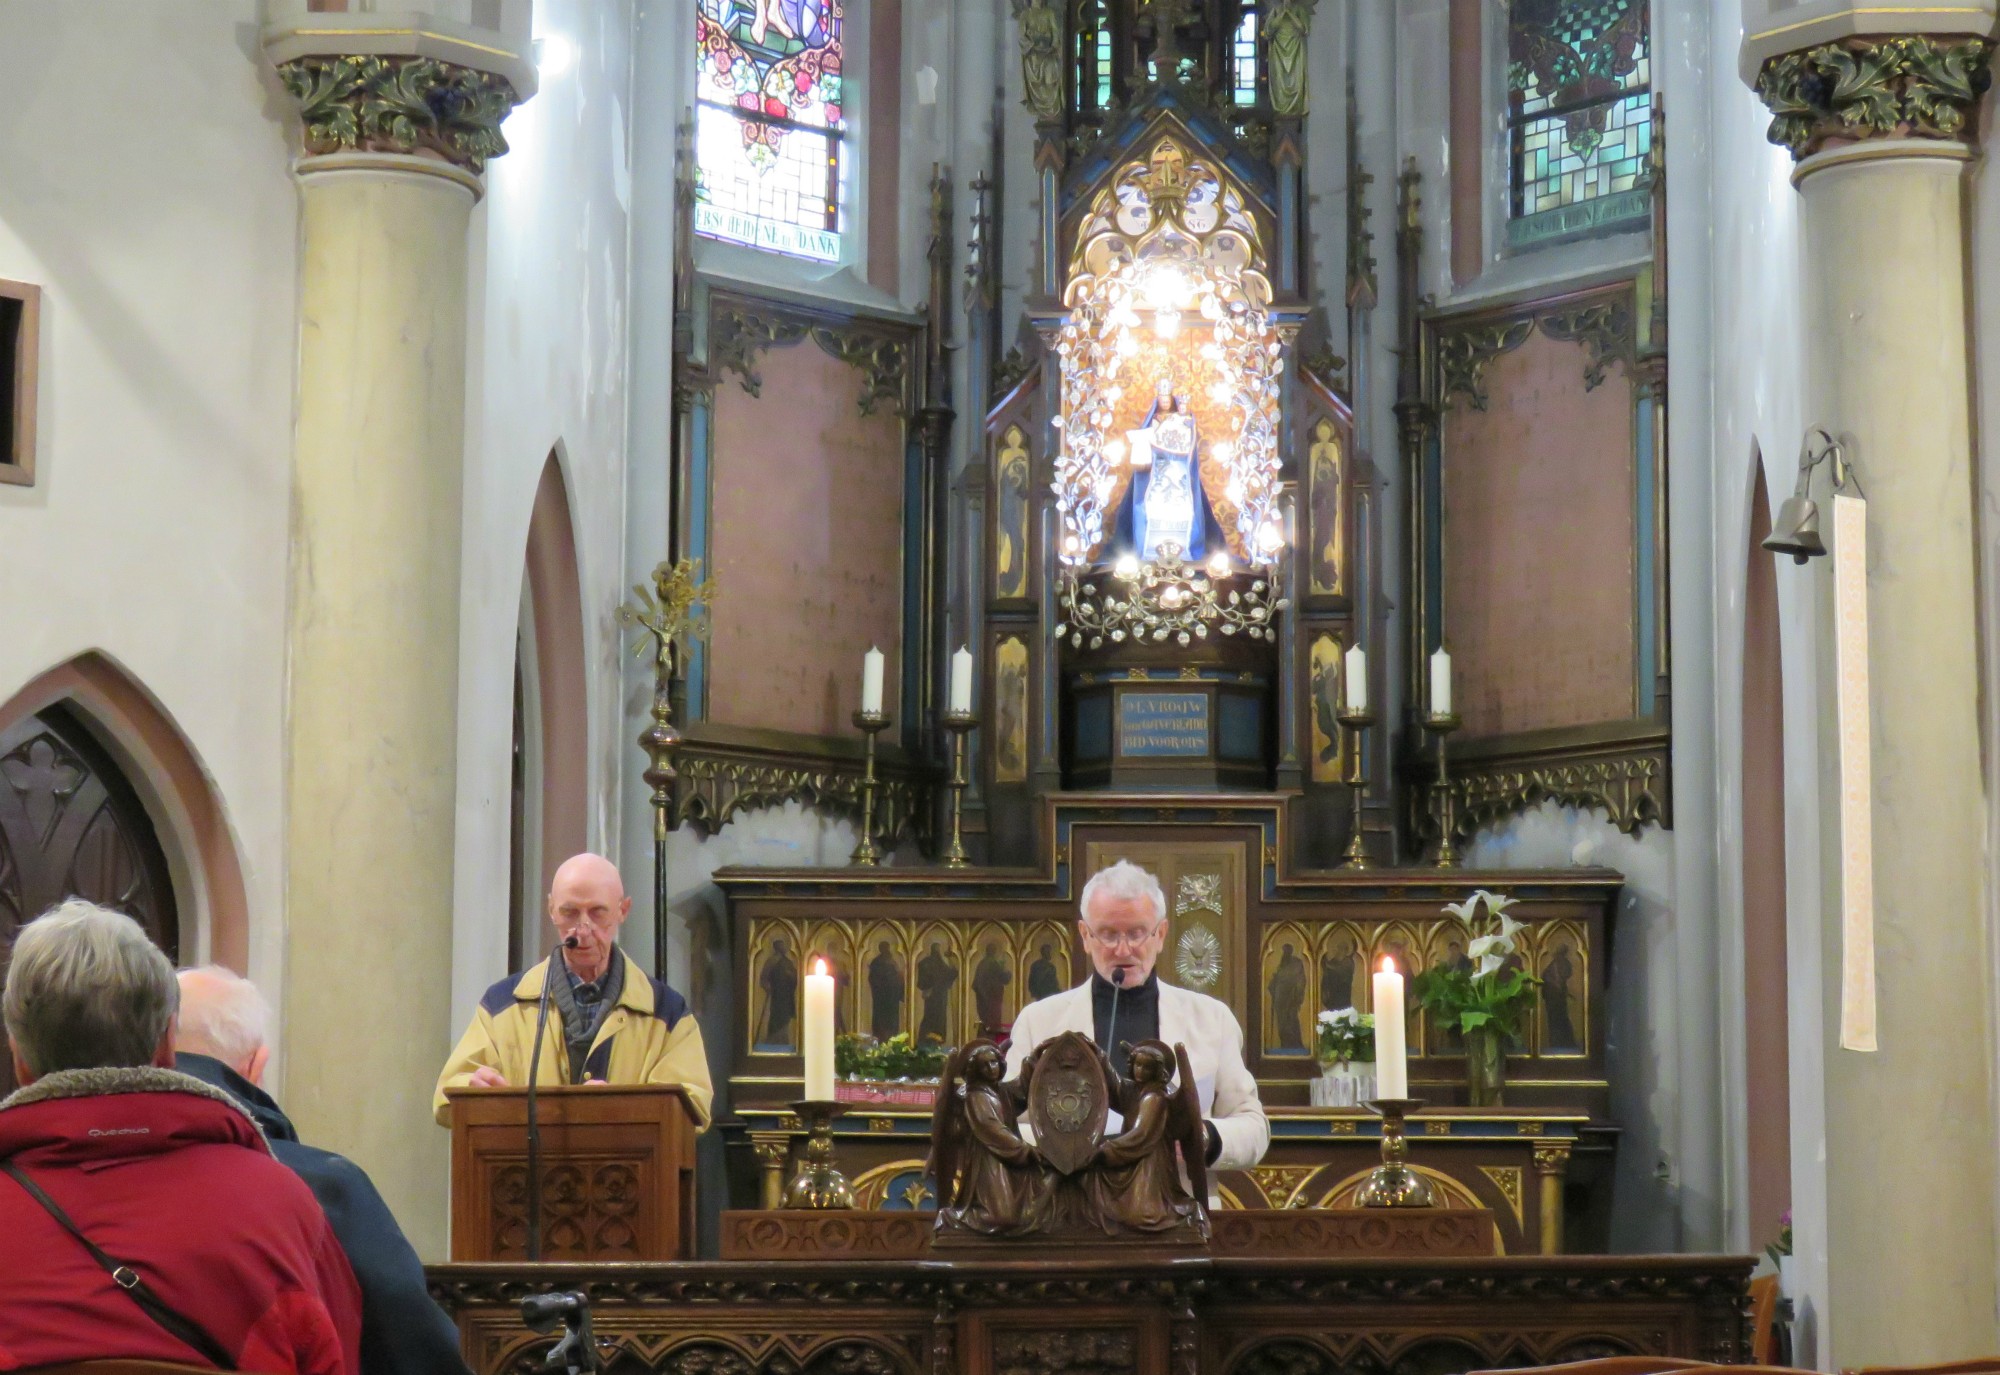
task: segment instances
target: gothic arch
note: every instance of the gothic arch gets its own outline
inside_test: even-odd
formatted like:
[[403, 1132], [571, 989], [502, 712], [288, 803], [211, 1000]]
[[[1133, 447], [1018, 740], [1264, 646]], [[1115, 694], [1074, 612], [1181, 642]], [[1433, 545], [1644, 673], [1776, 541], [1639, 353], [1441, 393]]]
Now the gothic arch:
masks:
[[241, 862], [220, 797], [196, 752], [167, 713], [135, 679], [106, 654], [92, 650], [38, 676], [0, 706], [0, 734], [53, 707], [63, 707], [119, 769], [150, 818], [168, 867], [180, 928], [181, 961], [209, 960], [248, 972], [248, 909]]
[[547, 457], [535, 494], [525, 550], [525, 592], [533, 628], [530, 662], [520, 667], [535, 674], [536, 691], [530, 695], [538, 707], [540, 831], [538, 893], [546, 893], [556, 865], [586, 848], [589, 784], [588, 703], [584, 619], [576, 534], [561, 444]]

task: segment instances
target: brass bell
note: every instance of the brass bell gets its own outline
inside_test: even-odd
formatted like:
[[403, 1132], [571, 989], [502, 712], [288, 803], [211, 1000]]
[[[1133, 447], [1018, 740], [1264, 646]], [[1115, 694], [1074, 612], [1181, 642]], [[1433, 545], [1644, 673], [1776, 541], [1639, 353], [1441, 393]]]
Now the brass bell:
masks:
[[1770, 534], [1762, 543], [1762, 548], [1778, 553], [1791, 555], [1795, 562], [1802, 565], [1811, 558], [1825, 555], [1826, 549], [1820, 534], [1820, 518], [1817, 503], [1808, 497], [1794, 494], [1782, 503]]

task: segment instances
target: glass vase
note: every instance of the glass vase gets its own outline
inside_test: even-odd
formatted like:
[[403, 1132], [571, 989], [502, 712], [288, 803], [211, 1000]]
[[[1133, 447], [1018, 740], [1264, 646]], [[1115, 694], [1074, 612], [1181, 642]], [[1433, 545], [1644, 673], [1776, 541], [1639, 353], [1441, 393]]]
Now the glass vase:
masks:
[[1468, 1104], [1473, 1107], [1494, 1107], [1502, 1105], [1505, 1079], [1505, 1051], [1503, 1037], [1494, 1028], [1480, 1028], [1463, 1033], [1463, 1040], [1466, 1052]]

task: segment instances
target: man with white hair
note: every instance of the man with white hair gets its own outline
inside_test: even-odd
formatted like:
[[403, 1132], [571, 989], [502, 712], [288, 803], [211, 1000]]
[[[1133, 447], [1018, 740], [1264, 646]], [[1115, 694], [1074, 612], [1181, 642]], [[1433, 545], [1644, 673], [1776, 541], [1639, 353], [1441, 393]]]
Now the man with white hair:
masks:
[[179, 972], [180, 1008], [175, 1043], [175, 1069], [230, 1095], [263, 1131], [277, 1160], [298, 1174], [319, 1201], [359, 1283], [361, 1302], [361, 1368], [364, 1375], [466, 1375], [456, 1326], [429, 1297], [423, 1266], [367, 1174], [343, 1156], [301, 1143], [293, 1124], [261, 1085], [270, 1056], [268, 1003], [253, 983], [225, 967], [211, 965]]
[[0, 1364], [12, 1370], [118, 1358], [296, 1375], [359, 1375], [359, 1297], [355, 1279], [321, 1208], [300, 1178], [279, 1163], [251, 1118], [230, 1096], [171, 1069], [178, 991], [171, 963], [128, 915], [73, 899], [22, 927], [15, 942], [0, 1004], [20, 1089], [0, 1104], [0, 1239]]
[[1155, 968], [1167, 937], [1166, 900], [1157, 878], [1138, 866], [1122, 859], [1090, 878], [1081, 896], [1079, 929], [1093, 974], [1078, 987], [1029, 1003], [1013, 1023], [1008, 1059], [1008, 1077], [1016, 1078], [1031, 1054], [1050, 1038], [1072, 1030], [1092, 1036], [1122, 1073], [1128, 1070], [1120, 1046], [1151, 1039], [1186, 1046], [1205, 1120], [1210, 1167], [1241, 1170], [1258, 1164], [1269, 1145], [1269, 1125], [1244, 1059], [1242, 1030], [1230, 1008], [1218, 999], [1161, 982]]

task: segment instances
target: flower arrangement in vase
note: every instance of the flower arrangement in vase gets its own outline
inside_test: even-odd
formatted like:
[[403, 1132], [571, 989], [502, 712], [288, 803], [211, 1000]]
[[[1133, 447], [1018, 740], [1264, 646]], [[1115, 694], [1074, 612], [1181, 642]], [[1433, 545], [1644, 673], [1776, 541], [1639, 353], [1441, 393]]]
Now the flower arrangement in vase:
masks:
[[1357, 1106], [1376, 1096], [1374, 1015], [1347, 1008], [1320, 1012], [1317, 1018], [1315, 1052], [1323, 1074], [1309, 1086], [1312, 1106]]
[[1472, 1106], [1499, 1106], [1503, 1099], [1506, 1045], [1519, 1042], [1540, 980], [1525, 967], [1519, 956], [1517, 937], [1524, 924], [1506, 915], [1515, 900], [1480, 889], [1460, 904], [1447, 904], [1443, 909], [1464, 924], [1468, 937], [1463, 961], [1433, 965], [1410, 981], [1418, 1006], [1430, 1013], [1439, 1029], [1457, 1033], [1464, 1042], [1467, 1061], [1468, 1102]]

